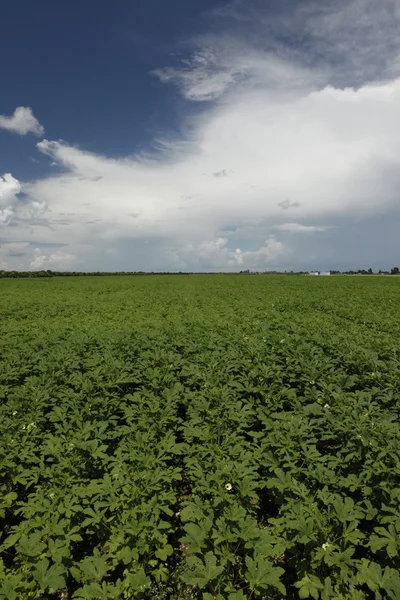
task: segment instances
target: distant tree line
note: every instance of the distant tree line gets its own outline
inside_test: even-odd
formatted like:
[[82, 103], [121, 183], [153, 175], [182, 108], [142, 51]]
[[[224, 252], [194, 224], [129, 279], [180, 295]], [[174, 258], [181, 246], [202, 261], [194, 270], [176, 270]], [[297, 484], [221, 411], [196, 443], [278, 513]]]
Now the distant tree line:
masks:
[[399, 268], [394, 266], [390, 271], [380, 270], [378, 272], [374, 272], [371, 267], [367, 270], [360, 270], [338, 271], [332, 270], [330, 274], [335, 275], [377, 275], [375, 274], [382, 275], [399, 275]]
[[147, 272], [143, 271], [125, 272], [102, 272], [98, 271], [94, 272], [66, 271], [54, 271], [50, 270], [30, 271], [10, 271], [0, 270], [0, 278], [47, 278], [51, 277], [92, 276], [131, 276], [138, 275], [136, 276], [145, 275], [184, 275], [189, 273], [181, 272]]
[[[13, 271], [0, 270], [0, 278], [40, 278], [82, 276], [133, 276], [156, 275], [188, 275], [193, 274], [210, 275], [217, 274], [224, 275], [235, 274], [227, 272], [167, 272], [164, 271], [160, 272], [135, 271], [131, 272], [122, 271], [116, 272], [104, 272], [100, 271], [92, 272], [66, 271], [54, 271], [50, 270], [30, 271], [21, 271], [11, 270]], [[389, 271], [379, 270], [377, 274], [370, 268], [367, 270], [352, 270], [346, 271], [330, 270], [331, 275], [399, 275], [400, 271], [398, 267], [394, 267]], [[256, 271], [244, 270], [239, 272], [240, 275], [307, 275], [309, 271]]]

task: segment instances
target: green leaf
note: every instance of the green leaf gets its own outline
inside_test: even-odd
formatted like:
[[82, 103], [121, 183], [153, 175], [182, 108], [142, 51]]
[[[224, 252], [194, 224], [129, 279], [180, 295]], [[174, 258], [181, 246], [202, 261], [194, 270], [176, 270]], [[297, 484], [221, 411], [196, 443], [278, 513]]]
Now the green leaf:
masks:
[[363, 518], [365, 514], [363, 510], [356, 506], [352, 498], [345, 496], [343, 499], [339, 494], [335, 494], [333, 504], [337, 517], [343, 523], [351, 521], [357, 521]]
[[49, 588], [54, 591], [65, 587], [65, 567], [58, 565], [53, 565], [49, 568], [49, 562], [45, 557], [37, 564], [36, 568], [33, 573], [34, 578], [36, 579], [43, 590]]
[[164, 548], [159, 549], [155, 552], [155, 556], [164, 562], [166, 561], [168, 557], [172, 555], [174, 551], [172, 546], [168, 544], [163, 547]]
[[280, 580], [280, 576], [284, 573], [284, 569], [279, 567], [275, 567], [267, 560], [260, 558], [253, 559], [247, 556], [245, 562], [246, 562], [247, 570], [245, 577], [249, 584], [252, 590], [263, 590], [269, 587], [274, 587], [284, 594], [287, 592]]
[[194, 523], [187, 523], [185, 527], [186, 535], [179, 541], [185, 542], [189, 544], [189, 551], [195, 553], [200, 551], [203, 547], [205, 539], [207, 532], [203, 528], [198, 525]]
[[83, 575], [83, 580], [93, 580], [100, 581], [104, 576], [107, 572], [108, 566], [105, 558], [95, 551], [95, 555], [90, 557], [85, 557], [78, 565]]
[[104, 581], [102, 586], [97, 582], [93, 582], [86, 584], [80, 588], [73, 594], [73, 598], [81, 600], [101, 600], [112, 597], [107, 594], [107, 589], [104, 587], [105, 583]]
[[344, 524], [343, 531], [343, 537], [345, 540], [354, 544], [358, 544], [359, 540], [365, 538], [365, 535], [358, 528], [358, 521], [354, 521], [349, 523]]
[[230, 593], [228, 597], [228, 600], [247, 600], [247, 596], [241, 591], [237, 591], [237, 592]]
[[42, 536], [42, 532], [37, 532], [28, 536], [24, 534], [20, 537], [18, 544], [16, 546], [17, 551], [25, 555], [32, 557], [36, 557], [40, 555], [47, 546], [41, 540]]
[[217, 578], [224, 570], [224, 566], [221, 565], [217, 566], [216, 557], [212, 552], [208, 552], [205, 556], [204, 563], [200, 558], [193, 556], [187, 558], [187, 564], [190, 570], [183, 574], [182, 578], [185, 583], [198, 586], [200, 589], [205, 587], [210, 582]]
[[135, 573], [130, 575], [129, 579], [129, 583], [132, 588], [136, 591], [143, 591], [150, 586], [151, 582], [150, 578], [146, 574], [144, 568], [142, 567]]
[[299, 598], [303, 599], [311, 597], [318, 600], [320, 591], [324, 589], [323, 585], [318, 578], [312, 575], [307, 575], [300, 581], [295, 583], [295, 587], [299, 588]]
[[387, 554], [391, 558], [397, 556], [400, 551], [400, 538], [396, 531], [394, 526], [390, 524], [387, 529], [381, 527], [377, 527], [373, 530], [378, 534], [380, 534], [380, 538], [376, 535], [372, 534], [370, 540], [370, 545], [372, 552], [376, 553], [380, 548], [386, 547]]
[[374, 562], [368, 563], [367, 559], [363, 559], [362, 565], [358, 574], [358, 579], [361, 584], [365, 584], [374, 592], [378, 593], [379, 589], [383, 589], [388, 592], [391, 598], [398, 599], [400, 590], [400, 577], [398, 571], [387, 566], [383, 572], [382, 567], [378, 564]]

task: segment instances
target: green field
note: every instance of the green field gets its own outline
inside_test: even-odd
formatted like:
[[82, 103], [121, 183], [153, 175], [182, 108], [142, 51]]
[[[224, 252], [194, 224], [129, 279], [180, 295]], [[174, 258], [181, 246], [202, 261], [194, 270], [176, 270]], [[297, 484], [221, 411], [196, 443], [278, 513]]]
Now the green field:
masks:
[[330, 278], [211, 275], [199, 276], [88, 277], [0, 280], [0, 425], [1, 469], [0, 498], [0, 597], [8, 600], [49, 599], [160, 599], [244, 600], [293, 598], [338, 599], [400, 598], [400, 278]]

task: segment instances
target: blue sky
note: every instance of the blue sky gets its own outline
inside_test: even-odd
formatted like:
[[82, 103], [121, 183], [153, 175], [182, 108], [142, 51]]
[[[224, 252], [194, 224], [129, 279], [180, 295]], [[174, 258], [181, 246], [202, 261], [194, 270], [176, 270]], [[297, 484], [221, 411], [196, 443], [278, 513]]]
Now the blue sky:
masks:
[[329, 0], [323, 3], [312, 0], [245, 0], [189, 2], [149, 0], [145, 3], [114, 2], [31, 2], [19, 0], [11, 4], [4, 19], [0, 41], [2, 84], [0, 103], [0, 268], [80, 270], [192, 270], [389, 268], [400, 262], [399, 224], [400, 135], [396, 129], [400, 98], [400, 6], [396, 0]]

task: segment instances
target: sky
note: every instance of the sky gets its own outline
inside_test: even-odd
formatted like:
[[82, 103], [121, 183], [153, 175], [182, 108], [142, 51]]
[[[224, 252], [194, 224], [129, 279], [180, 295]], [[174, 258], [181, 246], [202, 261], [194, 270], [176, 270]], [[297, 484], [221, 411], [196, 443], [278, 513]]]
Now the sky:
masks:
[[205, 0], [198, 2], [148, 0], [144, 3], [102, 0], [79, 2], [14, 0], [3, 15], [0, 40], [2, 71], [0, 91], [0, 269], [83, 271], [191, 271], [389, 269], [400, 264], [400, 130], [397, 123], [400, 106], [400, 0]]

